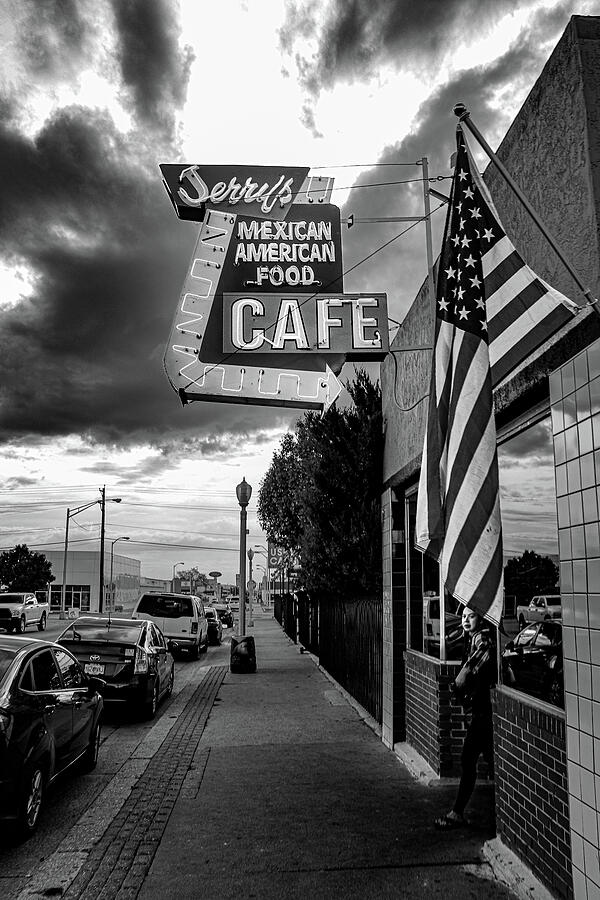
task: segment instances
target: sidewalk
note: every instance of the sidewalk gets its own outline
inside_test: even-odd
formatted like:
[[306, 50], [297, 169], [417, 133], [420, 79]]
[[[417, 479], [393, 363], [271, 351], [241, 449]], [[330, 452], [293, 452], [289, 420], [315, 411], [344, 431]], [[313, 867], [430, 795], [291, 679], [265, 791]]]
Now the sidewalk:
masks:
[[226, 666], [216, 667], [199, 687], [129, 799], [64, 897], [115, 900], [177, 898], [282, 900], [286, 898], [364, 900], [371, 898], [508, 898], [516, 896], [496, 880], [481, 852], [484, 842], [494, 836], [492, 786], [478, 785], [470, 811], [472, 826], [466, 830], [440, 834], [432, 826], [433, 819], [451, 806], [456, 785], [425, 786], [414, 779], [392, 751], [388, 750], [309, 657], [289, 641], [275, 620], [257, 615], [254, 630], [259, 671], [250, 675], [232, 675]]

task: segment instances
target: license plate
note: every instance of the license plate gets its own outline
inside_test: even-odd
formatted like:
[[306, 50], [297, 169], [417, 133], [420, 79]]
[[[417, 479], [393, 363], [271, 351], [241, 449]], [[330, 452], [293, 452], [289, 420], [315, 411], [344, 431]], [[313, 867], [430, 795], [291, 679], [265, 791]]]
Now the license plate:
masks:
[[100, 675], [104, 674], [105, 670], [105, 664], [90, 663], [86, 663], [84, 666], [84, 673], [91, 675]]

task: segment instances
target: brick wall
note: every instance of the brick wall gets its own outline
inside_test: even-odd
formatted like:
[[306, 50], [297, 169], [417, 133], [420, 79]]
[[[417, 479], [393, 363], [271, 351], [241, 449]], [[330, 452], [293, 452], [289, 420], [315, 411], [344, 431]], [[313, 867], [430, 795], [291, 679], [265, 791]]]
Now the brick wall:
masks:
[[464, 715], [460, 706], [451, 698], [450, 685], [456, 675], [460, 664], [456, 662], [444, 662], [409, 649], [405, 654], [406, 740], [429, 764], [440, 777], [458, 776], [460, 772], [460, 758], [465, 731]]
[[562, 710], [507, 688], [500, 688], [493, 692], [495, 748], [495, 770], [496, 824], [498, 837], [519, 856], [550, 890], [560, 897], [570, 900], [573, 896], [570, 855], [570, 839], [565, 726], [565, 716]]

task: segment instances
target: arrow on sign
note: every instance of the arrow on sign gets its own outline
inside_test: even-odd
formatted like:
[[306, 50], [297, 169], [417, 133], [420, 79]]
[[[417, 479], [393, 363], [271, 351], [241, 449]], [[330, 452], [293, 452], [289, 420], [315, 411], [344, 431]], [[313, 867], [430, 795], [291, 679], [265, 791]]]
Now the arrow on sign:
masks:
[[243, 366], [201, 359], [202, 342], [217, 289], [227, 251], [236, 223], [236, 215], [209, 209], [202, 225], [180, 297], [164, 359], [165, 369], [171, 383], [184, 403], [193, 400], [216, 400], [222, 402], [249, 403], [304, 408], [327, 409], [339, 395], [342, 386], [335, 374], [325, 362], [324, 371]]

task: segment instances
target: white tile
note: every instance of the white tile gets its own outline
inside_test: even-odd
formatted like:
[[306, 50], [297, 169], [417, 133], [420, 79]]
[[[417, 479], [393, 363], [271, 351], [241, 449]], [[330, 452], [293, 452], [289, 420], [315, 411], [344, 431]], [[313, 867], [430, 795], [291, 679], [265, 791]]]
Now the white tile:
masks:
[[579, 739], [580, 765], [593, 772], [594, 770], [594, 747], [593, 738], [589, 735], [579, 731]]
[[593, 734], [592, 719], [592, 701], [588, 699], [580, 697], [579, 700], [579, 726], [580, 730], [585, 732], [590, 735]]
[[569, 798], [570, 812], [570, 821], [571, 827], [577, 834], [582, 835], [583, 831], [582, 802], [576, 798], [572, 797]]
[[577, 665], [578, 691], [579, 695], [591, 699], [592, 695], [591, 672], [591, 666], [586, 663], [582, 663], [578, 662]]
[[[596, 628], [590, 628], [590, 662], [600, 665], [600, 629]], [[563, 648], [564, 646], [564, 636], [563, 638]]]
[[[600, 665], [591, 665], [592, 682], [593, 694], [593, 699], [600, 701]], [[566, 662], [565, 664], [565, 672], [566, 670]], [[569, 662], [570, 666], [573, 663]]]
[[574, 866], [573, 869], [573, 880], [574, 900], [588, 900], [587, 885], [587, 881], [583, 872]]
[[592, 880], [596, 885], [600, 884], [600, 863], [598, 855], [598, 849], [596, 845], [584, 839], [584, 849], [585, 871], [586, 877]]
[[[576, 659], [575, 629], [571, 626], [564, 625], [562, 631], [563, 656], [567, 659]], [[600, 630], [598, 633], [600, 637]]]
[[[582, 812], [583, 834], [584, 839], [592, 844], [594, 848], [597, 848], [598, 842], [598, 833], [597, 814], [596, 810], [592, 808], [585, 803], [582, 803]], [[586, 875], [590, 874], [589, 873], [586, 865]]]
[[590, 638], [589, 629], [585, 628], [578, 628], [575, 629], [576, 633], [576, 639], [577, 661], [590, 663]]
[[577, 695], [566, 692], [565, 695], [565, 705], [566, 721], [568, 726], [575, 729], [579, 729], [579, 699]]
[[595, 738], [600, 738], [600, 702], [593, 701], [592, 706], [592, 711], [593, 727], [592, 732]]
[[595, 777], [594, 773], [580, 766], [581, 798], [588, 806], [593, 808], [596, 814], [596, 798]]
[[587, 900], [600, 900], [600, 887], [590, 880], [588, 880], [587, 885]]
[[[572, 693], [578, 693], [577, 666], [575, 662], [566, 658], [564, 661], [564, 675], [565, 689]], [[598, 667], [593, 667], [598, 669], [598, 699], [600, 699], [600, 666]]]
[[571, 727], [567, 727], [567, 759], [578, 764], [580, 763], [579, 731], [576, 729]]
[[584, 843], [583, 838], [574, 832], [571, 837], [572, 857], [573, 865], [583, 871], [585, 867], [584, 854]]
[[567, 761], [568, 779], [568, 786], [569, 794], [578, 799], [581, 799], [581, 770], [578, 764], [569, 760]]

